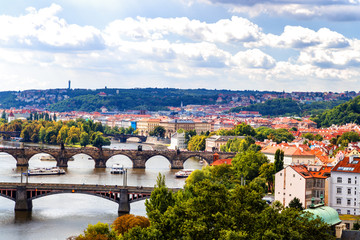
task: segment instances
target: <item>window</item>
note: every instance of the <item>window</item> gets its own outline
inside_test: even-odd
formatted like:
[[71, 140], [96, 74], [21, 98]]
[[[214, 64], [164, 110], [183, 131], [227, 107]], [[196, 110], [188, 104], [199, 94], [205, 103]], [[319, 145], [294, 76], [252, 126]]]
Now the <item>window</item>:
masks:
[[280, 176], [282, 176], [282, 173], [280, 173]]
[[341, 214], [341, 209], [336, 209], [336, 211], [339, 213], [337, 214]]
[[351, 188], [348, 188], [347, 190], [347, 194], [350, 195], [351, 195]]
[[336, 203], [340, 205], [342, 201], [341, 198], [337, 198], [336, 200], [338, 202]]
[[346, 227], [346, 229], [350, 229], [350, 223], [345, 223]]
[[342, 178], [341, 177], [337, 177], [337, 183], [342, 183]]
[[350, 215], [350, 210], [347, 210], [347, 214]]
[[351, 199], [347, 199], [347, 205], [350, 206], [351, 204]]
[[295, 174], [293, 174], [293, 177], [295, 177]]
[[348, 178], [348, 183], [351, 184], [351, 178]]
[[342, 189], [343, 188], [339, 187], [337, 189], [337, 194], [341, 194], [342, 193]]

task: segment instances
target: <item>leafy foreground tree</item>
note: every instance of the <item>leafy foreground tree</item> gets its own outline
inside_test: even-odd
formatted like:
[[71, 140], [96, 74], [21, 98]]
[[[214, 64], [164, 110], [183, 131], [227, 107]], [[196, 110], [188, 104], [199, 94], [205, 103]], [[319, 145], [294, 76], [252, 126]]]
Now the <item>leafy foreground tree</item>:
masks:
[[210, 179], [216, 179], [211, 169], [209, 172], [198, 178], [186, 183], [184, 190], [173, 193], [167, 190], [162, 176], [158, 178], [158, 183], [150, 199], [146, 203], [146, 209], [151, 225], [147, 228], [134, 227], [123, 235], [122, 239], [228, 239], [248, 239], [252, 240], [263, 239], [289, 239], [300, 240], [335, 239], [330, 233], [329, 226], [317, 218], [313, 220], [310, 218], [311, 214], [291, 208], [284, 209], [279, 202], [270, 207], [262, 199], [262, 194], [248, 186], [241, 186], [237, 184], [227, 186], [221, 183], [221, 176], [217, 182]]
[[126, 214], [124, 215], [119, 217], [115, 220], [111, 226], [113, 230], [114, 230], [119, 234], [123, 234], [127, 232], [130, 229], [137, 226], [141, 227], [142, 228], [151, 226], [149, 221], [146, 217], [140, 216], [135, 216], [132, 214]]
[[77, 240], [117, 240], [119, 239], [115, 231], [110, 229], [108, 224], [102, 223], [100, 222], [94, 225], [89, 224], [87, 229], [84, 230], [84, 235], [82, 235], [82, 234], [75, 238]]
[[296, 197], [292, 199], [289, 203], [289, 207], [291, 208], [295, 208], [301, 210], [303, 210], [304, 209], [302, 205], [302, 203], [301, 203], [299, 198]]

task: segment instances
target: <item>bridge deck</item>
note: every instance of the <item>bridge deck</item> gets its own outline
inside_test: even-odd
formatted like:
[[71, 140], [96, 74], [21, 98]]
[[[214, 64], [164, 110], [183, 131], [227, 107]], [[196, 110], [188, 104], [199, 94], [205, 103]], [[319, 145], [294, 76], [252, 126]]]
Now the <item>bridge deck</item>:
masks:
[[[19, 186], [23, 186], [28, 189], [49, 190], [49, 189], [54, 190], [70, 190], [95, 191], [93, 190], [100, 191], [119, 191], [122, 189], [126, 189], [130, 192], [137, 193], [147, 193], [145, 192], [151, 193], [154, 189], [154, 187], [131, 186], [124, 186], [112, 185], [90, 184], [74, 184], [40, 183], [20, 183], [2, 182], [0, 185], [0, 189], [14, 189]], [[180, 188], [168, 188], [172, 191], [176, 191], [180, 190]]]

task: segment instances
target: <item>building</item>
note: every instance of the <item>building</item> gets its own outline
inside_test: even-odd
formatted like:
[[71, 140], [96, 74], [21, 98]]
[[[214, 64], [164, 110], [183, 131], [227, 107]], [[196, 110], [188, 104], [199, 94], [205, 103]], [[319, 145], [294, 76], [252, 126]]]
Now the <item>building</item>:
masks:
[[246, 137], [244, 136], [222, 136], [214, 135], [204, 140], [206, 141], [206, 145], [205, 150], [208, 151], [220, 151], [221, 146], [226, 145], [226, 142], [227, 144], [228, 140], [238, 138], [243, 139]]
[[175, 150], [180, 149], [185, 149], [187, 148], [187, 144], [185, 142], [185, 133], [174, 133], [171, 137], [171, 143], [169, 147], [167, 148]]
[[137, 128], [139, 135], [146, 136], [148, 136], [150, 132], [154, 130], [155, 127], [160, 125], [160, 119], [148, 119], [144, 118], [146, 119], [142, 119], [137, 122]]
[[262, 149], [261, 152], [271, 161], [269, 162], [274, 162], [275, 160], [275, 154], [278, 149], [282, 150], [284, 153], [284, 166], [287, 166], [293, 164], [301, 164], [314, 165], [315, 163], [315, 154], [300, 147], [292, 146], [284, 146], [280, 145], [278, 146], [274, 145], [276, 146], [268, 146]]
[[330, 191], [329, 205], [335, 209], [341, 215], [345, 214], [350, 215], [360, 215], [360, 205], [359, 201], [360, 197], [359, 191], [360, 189], [358, 181], [360, 181], [360, 157], [357, 155], [351, 155], [353, 156], [344, 157], [338, 162], [331, 172], [331, 179], [329, 193]]
[[288, 205], [295, 197], [299, 199], [302, 204], [305, 208], [311, 204], [312, 198], [314, 198], [315, 203], [319, 203], [321, 201], [320, 197], [325, 196], [326, 199], [327, 194], [325, 190], [326, 186], [326, 180], [330, 175], [331, 167], [323, 166], [289, 165], [280, 171], [275, 174], [275, 199], [281, 202], [284, 206], [288, 206]]

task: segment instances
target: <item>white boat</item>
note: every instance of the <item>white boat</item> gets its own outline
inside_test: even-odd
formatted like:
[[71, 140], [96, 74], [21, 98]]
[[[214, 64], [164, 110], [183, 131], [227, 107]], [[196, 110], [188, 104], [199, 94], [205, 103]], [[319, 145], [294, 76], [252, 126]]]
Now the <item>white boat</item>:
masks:
[[51, 168], [40, 168], [30, 169], [26, 172], [23, 174], [30, 176], [48, 175], [58, 175], [65, 174], [65, 170], [58, 167], [53, 167]]
[[119, 164], [114, 164], [111, 169], [110, 173], [113, 174], [121, 174], [125, 173], [125, 170], [123, 166]]
[[175, 173], [175, 176], [178, 178], [186, 178], [195, 170], [191, 169], [186, 169], [179, 171]]
[[56, 161], [55, 158], [49, 155], [43, 155], [45, 156], [41, 156], [40, 159], [42, 161]]

